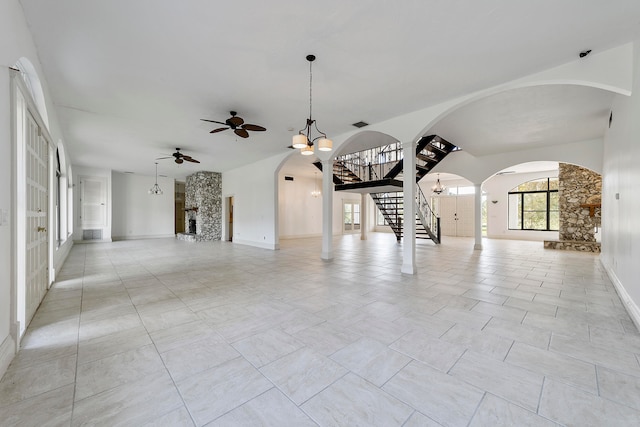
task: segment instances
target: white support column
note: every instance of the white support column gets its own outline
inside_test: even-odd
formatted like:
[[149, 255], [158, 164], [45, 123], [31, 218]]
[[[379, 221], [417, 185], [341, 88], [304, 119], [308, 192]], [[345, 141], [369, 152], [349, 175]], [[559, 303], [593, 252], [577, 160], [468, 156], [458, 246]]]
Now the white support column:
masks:
[[474, 250], [482, 250], [482, 191], [481, 184], [474, 184], [475, 189], [474, 208], [474, 233], [475, 239]]
[[403, 263], [401, 269], [401, 273], [413, 275], [417, 273], [416, 264], [416, 223], [415, 219], [416, 215], [416, 205], [415, 201], [416, 189], [416, 143], [412, 141], [403, 144], [403, 242]]
[[368, 228], [368, 215], [367, 217], [368, 209], [368, 193], [361, 193], [360, 214], [360, 225], [361, 237], [360, 235], [361, 240], [367, 240]]
[[327, 160], [322, 160], [322, 169], [323, 173], [322, 188], [322, 220], [323, 224], [322, 229], [322, 249], [321, 258], [328, 261], [333, 259], [333, 247], [332, 249], [333, 227], [332, 217], [333, 215], [333, 193], [334, 189], [333, 182], [333, 162], [332, 158]]

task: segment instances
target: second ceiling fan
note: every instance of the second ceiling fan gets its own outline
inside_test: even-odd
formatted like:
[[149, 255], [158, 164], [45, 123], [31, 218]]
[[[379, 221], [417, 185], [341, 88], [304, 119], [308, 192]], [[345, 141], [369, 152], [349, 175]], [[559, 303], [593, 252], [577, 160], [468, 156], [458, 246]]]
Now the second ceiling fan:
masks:
[[237, 112], [233, 111], [230, 111], [231, 117], [224, 122], [206, 119], [200, 119], [203, 121], [215, 123], [227, 126], [227, 127], [218, 128], [209, 132], [211, 133], [215, 133], [230, 129], [232, 129], [235, 134], [243, 138], [248, 138], [249, 136], [248, 131], [266, 131], [266, 128], [258, 125], [244, 123], [244, 121], [241, 117], [237, 116]]

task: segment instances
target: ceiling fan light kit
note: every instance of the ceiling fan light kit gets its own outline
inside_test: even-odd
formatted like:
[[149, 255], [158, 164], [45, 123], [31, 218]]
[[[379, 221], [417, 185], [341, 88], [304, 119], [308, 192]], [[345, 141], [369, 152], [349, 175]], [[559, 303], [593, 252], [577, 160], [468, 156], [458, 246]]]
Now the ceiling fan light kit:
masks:
[[[309, 116], [306, 122], [306, 126], [298, 132], [298, 134], [293, 136], [292, 148], [301, 149], [301, 155], [310, 155], [314, 153], [314, 144], [317, 140], [319, 151], [332, 151], [332, 140], [328, 139], [326, 134], [318, 129], [316, 121], [312, 119], [312, 63], [317, 58], [313, 55], [307, 55], [306, 58], [309, 63], [310, 70], [309, 99]], [[312, 125], [320, 135], [312, 139], [311, 137]]]

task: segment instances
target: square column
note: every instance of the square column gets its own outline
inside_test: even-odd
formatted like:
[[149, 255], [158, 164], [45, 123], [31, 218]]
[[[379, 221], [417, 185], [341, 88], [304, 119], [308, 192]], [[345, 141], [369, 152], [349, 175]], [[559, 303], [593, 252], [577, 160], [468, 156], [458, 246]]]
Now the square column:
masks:
[[333, 181], [333, 162], [332, 158], [327, 160], [322, 160], [322, 175], [323, 173], [322, 188], [322, 248], [321, 259], [329, 261], [333, 259], [333, 249], [332, 245], [333, 233], [333, 194], [334, 190]]
[[474, 235], [475, 239], [474, 250], [482, 250], [482, 193], [481, 184], [474, 184], [475, 189], [474, 208]]
[[416, 203], [415, 198], [417, 185], [416, 180], [416, 143], [412, 141], [403, 144], [403, 245], [403, 262], [400, 273], [413, 275], [417, 272], [415, 259], [416, 255]]

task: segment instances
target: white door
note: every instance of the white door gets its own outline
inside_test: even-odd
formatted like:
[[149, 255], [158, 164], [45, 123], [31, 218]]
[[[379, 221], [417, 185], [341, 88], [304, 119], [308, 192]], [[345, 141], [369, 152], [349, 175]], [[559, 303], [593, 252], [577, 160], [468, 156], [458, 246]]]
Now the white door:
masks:
[[47, 229], [48, 219], [48, 178], [49, 174], [48, 149], [48, 143], [41, 133], [39, 126], [31, 114], [27, 112], [25, 127], [25, 163], [24, 167], [26, 180], [26, 202], [25, 271], [26, 275], [25, 288], [25, 323], [29, 323], [48, 289], [48, 233]]
[[106, 178], [84, 176], [80, 177], [81, 193], [80, 197], [81, 205], [81, 225], [83, 230], [96, 229], [101, 229], [107, 225], [106, 210], [106, 191], [107, 183]]
[[475, 206], [474, 202], [475, 196], [473, 195], [456, 196], [456, 211], [457, 215], [456, 236], [461, 237], [473, 237], [474, 235], [475, 224], [474, 219]]
[[361, 227], [360, 220], [360, 203], [355, 201], [343, 201], [343, 233], [352, 233], [359, 232]]
[[442, 196], [438, 197], [438, 204], [439, 209], [441, 233], [445, 236], [462, 237], [474, 237], [474, 195], [463, 195], [461, 196]]

